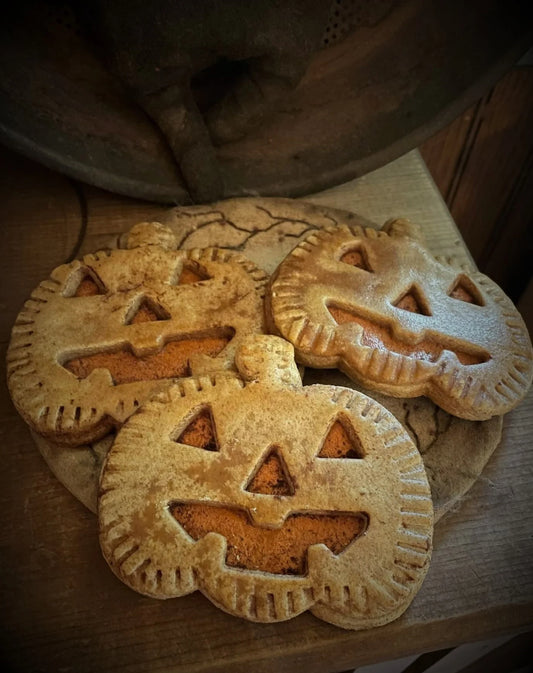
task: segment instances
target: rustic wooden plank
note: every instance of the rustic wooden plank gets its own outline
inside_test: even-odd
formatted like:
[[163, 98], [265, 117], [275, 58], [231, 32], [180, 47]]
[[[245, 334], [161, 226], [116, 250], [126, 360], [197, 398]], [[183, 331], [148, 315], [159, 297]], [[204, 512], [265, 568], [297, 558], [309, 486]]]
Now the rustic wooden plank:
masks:
[[478, 112], [482, 102], [478, 101], [452, 122], [422, 144], [419, 149], [422, 157], [439, 190], [448, 205], [457, 187], [457, 184], [461, 174], [461, 168], [468, 156], [468, 148], [471, 144], [479, 121]]
[[521, 67], [513, 70], [496, 85], [491, 94], [487, 95], [479, 113], [482, 119], [472, 151], [462, 173], [460, 184], [449, 206], [454, 218], [461, 230], [466, 243], [476, 259], [482, 259], [493, 226], [505, 205], [514, 185], [519, 179], [533, 146], [533, 135], [531, 131], [531, 115], [533, 108], [533, 67]]
[[1, 230], [0, 265], [2, 269], [2, 281], [0, 285], [0, 305], [2, 309], [0, 324], [1, 340], [6, 340], [17, 313], [33, 288], [48, 275], [52, 268], [64, 262], [74, 254], [84, 225], [83, 215], [75, 183], [65, 177], [8, 150], [0, 147], [0, 226]]
[[495, 222], [491, 236], [486, 245], [480, 260], [484, 272], [501, 285], [512, 299], [517, 302], [526, 290], [529, 282], [533, 275], [532, 269], [533, 249], [533, 142], [529, 155], [526, 159], [522, 171]]
[[[227, 616], [199, 594], [168, 601], [155, 601], [132, 592], [112, 575], [99, 550], [95, 517], [70, 495], [51, 474], [33, 444], [28, 429], [12, 407], [3, 379], [0, 388], [0, 435], [4, 439], [5, 455], [0, 493], [0, 544], [2, 551], [0, 645], [7, 668], [16, 671], [93, 671], [206, 673], [301, 670], [324, 673], [527, 629], [533, 621], [533, 578], [531, 573], [533, 502], [529, 476], [533, 470], [533, 453], [529, 450], [533, 433], [533, 393], [505, 419], [503, 439], [481, 478], [454, 511], [443, 518], [436, 532], [434, 557], [426, 581], [408, 611], [394, 623], [370, 631], [349, 632], [321, 622], [308, 613], [283, 624], [257, 624]], [[462, 253], [462, 241], [418, 154], [411, 153], [379, 173], [308, 199], [338, 208], [348, 208], [379, 223], [391, 216], [406, 215], [423, 225], [432, 249]], [[109, 210], [101, 193], [100, 236], [113, 235], [139, 220], [136, 203], [124, 210], [122, 200]], [[39, 248], [40, 263], [51, 263], [48, 248]], [[113, 215], [117, 209], [120, 226]]]
[[498, 84], [464, 114], [423, 144], [421, 152], [478, 266], [500, 284], [513, 300], [517, 301], [527, 285], [530, 275], [530, 260], [533, 253], [533, 236], [530, 231], [533, 208], [533, 135], [530, 130], [533, 117], [533, 65], [529, 65], [517, 66], [503, 77]]

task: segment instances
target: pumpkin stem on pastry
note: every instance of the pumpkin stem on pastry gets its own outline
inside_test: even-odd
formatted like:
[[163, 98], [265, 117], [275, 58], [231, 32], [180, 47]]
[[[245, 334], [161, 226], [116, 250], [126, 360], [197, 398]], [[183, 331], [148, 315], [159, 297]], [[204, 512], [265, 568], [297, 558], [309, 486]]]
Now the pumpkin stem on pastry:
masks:
[[235, 356], [235, 362], [241, 376], [247, 381], [256, 382], [260, 380], [263, 384], [276, 386], [292, 385], [301, 386], [301, 377], [294, 359], [294, 347], [287, 341], [279, 337], [268, 335], [250, 335], [244, 339]]

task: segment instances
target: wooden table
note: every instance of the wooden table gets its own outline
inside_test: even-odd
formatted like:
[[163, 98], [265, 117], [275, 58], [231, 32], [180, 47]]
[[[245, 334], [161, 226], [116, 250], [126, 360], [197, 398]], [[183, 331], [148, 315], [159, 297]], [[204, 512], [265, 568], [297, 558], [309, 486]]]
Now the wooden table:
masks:
[[[436, 527], [433, 561], [424, 585], [406, 614], [388, 626], [361, 632], [350, 632], [331, 626], [307, 613], [283, 624], [257, 625], [224, 614], [198, 593], [176, 600], [156, 601], [134, 593], [115, 578], [101, 556], [96, 533], [96, 518], [54, 478], [32, 442], [28, 430], [15, 411], [2, 382], [0, 425], [4, 458], [1, 473], [1, 661], [14, 671], [106, 671], [119, 673], [177, 671], [195, 673], [283, 671], [334, 672], [369, 663], [533, 628], [533, 494], [530, 482], [533, 471], [533, 394], [505, 418], [503, 440], [481, 477], [453, 513], [446, 514]], [[31, 289], [55, 266], [83, 249], [87, 250], [138, 221], [163, 215], [166, 208], [116, 196], [78, 184], [3, 150], [0, 155], [3, 176], [0, 237], [3, 275], [0, 300], [2, 305], [1, 340], [5, 352], [12, 322]], [[413, 152], [369, 175], [306, 200], [350, 210], [380, 223], [393, 215], [407, 216], [424, 227], [432, 250], [467, 255], [461, 239], [417, 152]]]

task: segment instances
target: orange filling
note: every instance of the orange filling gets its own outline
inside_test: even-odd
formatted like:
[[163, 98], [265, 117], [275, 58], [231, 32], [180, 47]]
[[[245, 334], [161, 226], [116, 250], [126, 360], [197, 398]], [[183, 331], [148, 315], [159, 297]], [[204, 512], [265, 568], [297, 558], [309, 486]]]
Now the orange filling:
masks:
[[351, 435], [341, 422], [337, 420], [331, 427], [319, 453], [319, 458], [350, 458], [355, 459], [364, 457], [362, 447], [358, 438]]
[[97, 283], [90, 276], [86, 275], [81, 281], [78, 286], [74, 295], [72, 296], [77, 297], [92, 296], [102, 294], [101, 290]]
[[351, 250], [342, 255], [340, 259], [341, 262], [360, 268], [364, 270], [370, 270], [367, 262], [363, 254], [360, 250]]
[[247, 485], [246, 490], [250, 492], [274, 495], [294, 495], [294, 487], [288, 475], [287, 469], [284, 465], [282, 460], [275, 447], [267, 456], [262, 463], [259, 469]]
[[424, 339], [414, 344], [406, 343], [393, 336], [390, 328], [382, 326], [339, 307], [329, 306], [328, 309], [337, 324], [352, 323], [360, 325], [363, 329], [361, 340], [362, 345], [385, 351], [389, 351], [409, 357], [432, 362], [436, 362], [444, 350], [452, 350], [463, 365], [473, 365], [485, 362], [490, 358], [482, 351], [468, 352], [451, 348], [431, 339]]
[[161, 319], [161, 318], [152, 307], [150, 307], [148, 303], [144, 302], [137, 311], [129, 324], [137, 324], [147, 322], [157, 321]]
[[[179, 502], [170, 504], [170, 512], [194, 540], [198, 540], [209, 532], [216, 532], [224, 536], [227, 541], [226, 565], [278, 574], [305, 574], [307, 567], [307, 549], [314, 544], [323, 543], [335, 554], [339, 554], [355, 539], [365, 531], [368, 525], [368, 516], [362, 513], [296, 513], [289, 516], [281, 527], [273, 529], [255, 525], [245, 510], [211, 503], [190, 503]], [[251, 478], [245, 490], [251, 492], [271, 495], [276, 497], [293, 495], [295, 488], [278, 449], [274, 446]], [[215, 439], [210, 411], [206, 409], [197, 415], [177, 441], [208, 449]], [[352, 457], [354, 442], [340, 421], [335, 421], [321, 450], [321, 457]]]
[[453, 298], [458, 299], [465, 302], [477, 304], [478, 303], [474, 298], [472, 294], [465, 288], [461, 285], [458, 285], [451, 291], [450, 296]]
[[201, 448], [212, 451], [218, 451], [218, 446], [217, 439], [215, 434], [213, 420], [209, 409], [205, 409], [196, 415], [196, 416], [178, 438], [177, 442]]
[[299, 513], [290, 515], [279, 530], [255, 526], [245, 511], [220, 505], [193, 503], [173, 503], [170, 508], [171, 513], [193, 539], [198, 540], [209, 532], [216, 532], [224, 536], [227, 541], [226, 565], [278, 574], [289, 574], [304, 575], [307, 569], [307, 549], [314, 544], [323, 543], [335, 554], [339, 554], [356, 538], [363, 533], [367, 526], [367, 517], [363, 514], [330, 513], [303, 514]]
[[159, 352], [138, 357], [129, 349], [125, 348], [115, 351], [96, 353], [71, 359], [64, 364], [65, 368], [80, 379], [84, 379], [94, 370], [98, 368], [108, 369], [115, 385], [137, 381], [182, 377], [190, 375], [189, 359], [192, 355], [202, 354], [214, 357], [218, 355], [230, 341], [231, 336], [214, 336], [179, 340], [168, 342]]
[[185, 266], [184, 267], [179, 278], [178, 284], [193, 284], [208, 279], [208, 276], [194, 270]]
[[416, 313], [420, 313], [426, 315], [421, 309], [414, 295], [409, 293], [404, 296], [396, 305], [396, 307], [411, 312]]

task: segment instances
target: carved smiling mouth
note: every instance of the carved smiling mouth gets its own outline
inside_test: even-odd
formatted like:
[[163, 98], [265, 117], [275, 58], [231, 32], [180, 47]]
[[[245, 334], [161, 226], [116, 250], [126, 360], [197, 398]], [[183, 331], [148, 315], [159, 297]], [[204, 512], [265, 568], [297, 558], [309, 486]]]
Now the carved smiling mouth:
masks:
[[226, 565], [251, 570], [256, 570], [276, 574], [305, 575], [307, 570], [307, 550], [312, 545], [323, 543], [336, 555], [340, 554], [348, 545], [365, 532], [368, 526], [368, 516], [363, 513], [294, 513], [288, 516], [280, 528], [273, 529], [259, 526], [253, 523], [246, 510], [212, 503], [193, 503], [175, 502], [170, 504], [169, 511], [193, 540], [197, 541], [210, 532], [220, 533], [227, 541]]
[[362, 327], [361, 344], [367, 347], [396, 353], [411, 358], [433, 362], [437, 362], [445, 350], [453, 352], [462, 365], [476, 365], [486, 362], [491, 359], [489, 354], [483, 350], [473, 345], [461, 343], [459, 347], [444, 342], [435, 337], [422, 339], [414, 343], [403, 340], [394, 335], [390, 327], [378, 324], [353, 312], [330, 304], [327, 309], [337, 324], [354, 323]]
[[130, 345], [125, 345], [117, 349], [101, 351], [68, 359], [62, 365], [80, 379], [84, 379], [94, 370], [100, 368], [107, 369], [111, 374], [114, 385], [133, 382], [183, 377], [191, 374], [189, 361], [192, 356], [200, 354], [215, 357], [225, 348], [234, 335], [234, 330], [228, 328], [214, 333], [208, 336], [199, 335], [191, 338], [181, 338], [168, 341], [164, 346], [157, 351], [140, 356], [136, 355]]

